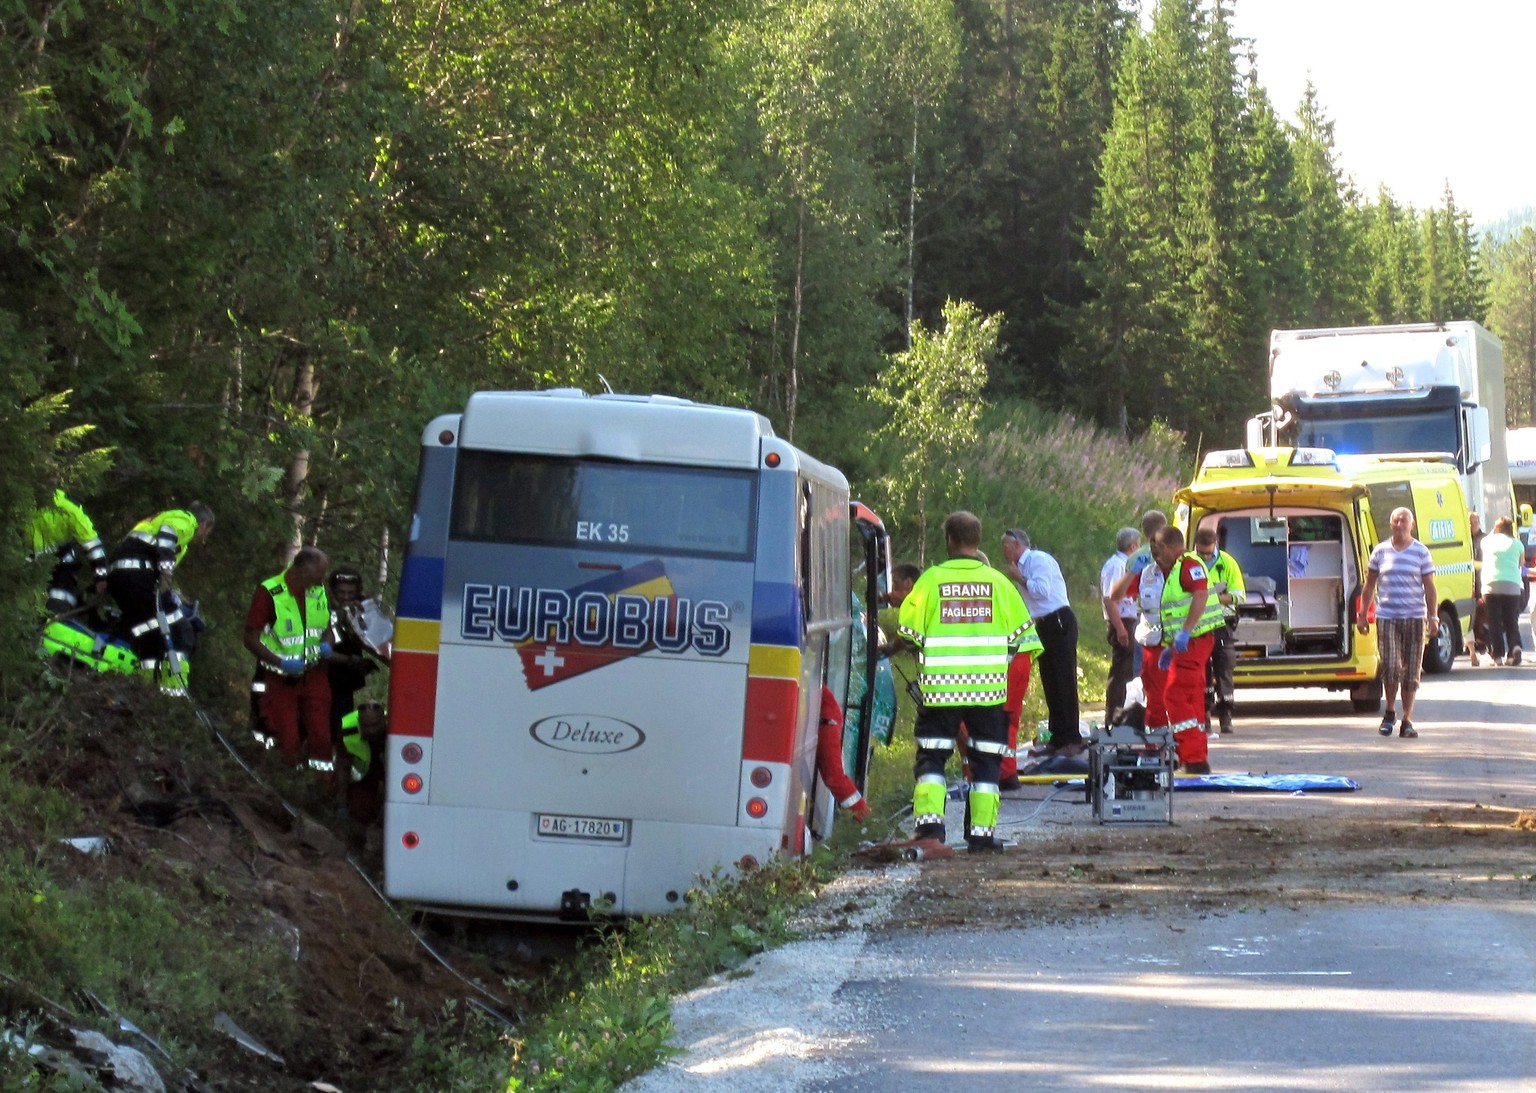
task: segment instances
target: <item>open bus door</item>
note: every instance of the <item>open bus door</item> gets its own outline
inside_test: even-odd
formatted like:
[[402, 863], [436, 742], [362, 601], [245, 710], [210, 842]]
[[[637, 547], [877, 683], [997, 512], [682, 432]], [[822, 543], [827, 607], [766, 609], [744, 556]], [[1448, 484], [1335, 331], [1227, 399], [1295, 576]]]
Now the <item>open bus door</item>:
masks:
[[855, 500], [850, 503], [852, 586], [856, 595], [855, 628], [845, 708], [843, 753], [845, 768], [861, 792], [865, 792], [872, 741], [877, 738], [888, 742], [895, 715], [895, 695], [889, 667], [879, 655], [878, 608], [891, 583], [889, 537], [881, 519], [865, 505]]

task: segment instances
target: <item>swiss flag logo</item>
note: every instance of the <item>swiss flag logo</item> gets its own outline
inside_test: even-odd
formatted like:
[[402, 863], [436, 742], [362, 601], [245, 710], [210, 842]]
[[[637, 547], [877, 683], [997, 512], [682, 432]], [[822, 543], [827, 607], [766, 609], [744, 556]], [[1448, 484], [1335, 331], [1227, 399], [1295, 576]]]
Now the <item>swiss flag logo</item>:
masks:
[[[641, 646], [619, 647], [611, 641], [598, 645], [577, 643], [574, 639], [563, 642], [535, 637], [516, 646], [527, 687], [533, 691], [637, 655], [655, 647], [649, 639]], [[569, 589], [569, 595], [574, 604], [583, 593], [594, 592], [604, 594], [610, 599], [619, 594], [639, 595], [653, 601], [666, 599], [675, 612], [677, 605], [676, 593], [660, 559], [656, 559]], [[574, 634], [576, 626], [567, 625], [567, 631]]]

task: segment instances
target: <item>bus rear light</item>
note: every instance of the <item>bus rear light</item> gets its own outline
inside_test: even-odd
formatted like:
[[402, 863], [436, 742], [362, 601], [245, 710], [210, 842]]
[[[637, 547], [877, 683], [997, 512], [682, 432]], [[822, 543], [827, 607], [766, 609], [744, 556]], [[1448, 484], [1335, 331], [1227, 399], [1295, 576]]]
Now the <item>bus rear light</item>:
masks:
[[770, 468], [776, 468], [780, 465], [781, 459], [780, 455], [775, 452], [770, 452], [765, 457], [764, 461], [766, 466]]
[[423, 751], [419, 744], [413, 742], [407, 744], [402, 747], [400, 754], [403, 761], [413, 764], [418, 763], [422, 759]]
[[408, 794], [418, 794], [422, 789], [424, 784], [423, 780], [419, 774], [413, 772], [405, 776], [401, 781], [402, 789]]
[[454, 431], [445, 429], [440, 432], [438, 439], [440, 443], [445, 446], [453, 444], [455, 437]]
[[750, 777], [751, 784], [755, 787], [760, 789], [768, 787], [773, 782], [773, 773], [769, 768], [762, 766], [758, 766], [752, 769]]
[[402, 845], [407, 849], [414, 849], [418, 847], [420, 843], [419, 835], [413, 831], [406, 831], [402, 837]]
[[761, 819], [766, 816], [768, 809], [768, 804], [766, 800], [760, 797], [754, 797], [749, 800], [746, 805], [746, 811], [749, 817], [756, 819]]
[[752, 855], [745, 855], [736, 863], [739, 870], [746, 872], [758, 869], [759, 863], [756, 857]]

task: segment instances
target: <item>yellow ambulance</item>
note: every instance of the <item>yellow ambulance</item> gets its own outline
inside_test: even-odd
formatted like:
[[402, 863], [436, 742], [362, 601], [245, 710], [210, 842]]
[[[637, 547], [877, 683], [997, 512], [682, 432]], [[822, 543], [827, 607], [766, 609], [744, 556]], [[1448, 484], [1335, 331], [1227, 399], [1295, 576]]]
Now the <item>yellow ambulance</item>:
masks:
[[1431, 551], [1439, 600], [1439, 633], [1426, 649], [1424, 667], [1430, 673], [1446, 673], [1463, 648], [1474, 606], [1473, 562], [1468, 516], [1455, 465], [1437, 460], [1374, 456], [1343, 457], [1326, 448], [1278, 448], [1218, 450], [1206, 456], [1193, 482], [1176, 494], [1177, 521], [1191, 541], [1199, 528], [1215, 527], [1221, 547], [1236, 559], [1246, 577], [1247, 601], [1239, 606], [1234, 638], [1238, 653], [1234, 682], [1241, 687], [1317, 686], [1347, 691], [1357, 712], [1377, 711], [1381, 696], [1375, 628], [1363, 636], [1355, 627], [1370, 554], [1376, 544], [1390, 537], [1389, 516], [1399, 506], [1414, 511], [1417, 536]]

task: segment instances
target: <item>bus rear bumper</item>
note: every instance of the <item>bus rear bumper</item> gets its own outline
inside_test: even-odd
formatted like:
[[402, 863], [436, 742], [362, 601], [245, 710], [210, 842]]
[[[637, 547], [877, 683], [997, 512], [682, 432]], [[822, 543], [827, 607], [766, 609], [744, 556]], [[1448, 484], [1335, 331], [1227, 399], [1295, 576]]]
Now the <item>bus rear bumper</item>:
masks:
[[483, 913], [491, 917], [586, 918], [588, 906], [603, 913], [631, 916], [667, 912], [682, 907], [686, 894], [717, 870], [723, 875], [766, 862], [782, 849], [783, 837], [777, 829], [631, 820], [622, 842], [537, 834], [535, 813], [502, 810], [421, 806], [391, 802], [385, 816], [384, 888], [390, 898], [468, 914]]

